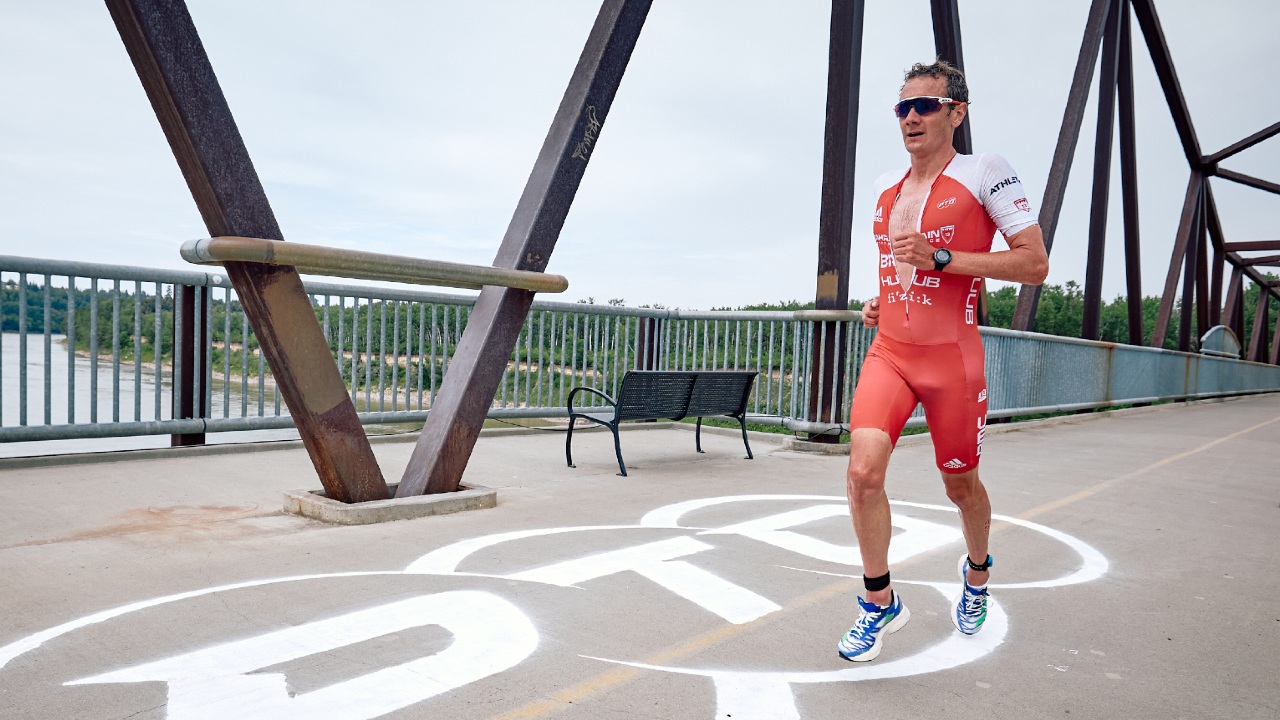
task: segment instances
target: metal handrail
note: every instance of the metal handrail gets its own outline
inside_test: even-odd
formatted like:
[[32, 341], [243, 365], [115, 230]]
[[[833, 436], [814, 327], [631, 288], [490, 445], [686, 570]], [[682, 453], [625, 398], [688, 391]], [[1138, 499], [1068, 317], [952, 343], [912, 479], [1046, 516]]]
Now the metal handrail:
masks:
[[225, 262], [246, 262], [293, 266], [301, 273], [382, 281], [389, 281], [472, 289], [479, 289], [486, 285], [507, 287], [545, 293], [559, 293], [567, 290], [568, 282], [563, 276], [546, 273], [424, 259], [258, 238], [225, 236], [188, 241], [180, 249], [183, 259], [195, 264], [221, 264]]

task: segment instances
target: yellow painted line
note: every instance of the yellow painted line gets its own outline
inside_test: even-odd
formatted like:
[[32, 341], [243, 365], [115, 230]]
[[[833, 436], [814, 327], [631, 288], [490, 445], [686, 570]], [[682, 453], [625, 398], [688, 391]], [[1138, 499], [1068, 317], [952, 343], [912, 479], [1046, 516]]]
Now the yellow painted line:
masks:
[[1133, 479], [1170, 464], [1207, 450], [1215, 446], [1280, 421], [1279, 416], [1211, 441], [1193, 449], [1166, 458], [1128, 473], [1096, 484], [1067, 497], [1047, 503], [1018, 515], [1019, 519], [1028, 519], [1094, 495], [1118, 483]]
[[[642, 660], [641, 664], [660, 665], [698, 653], [740, 635], [775, 622], [783, 615], [856, 590], [855, 579], [838, 582], [798, 598], [779, 611], [743, 625], [726, 625], [698, 635], [681, 644], [669, 648]], [[556, 692], [547, 698], [534, 701], [505, 714], [495, 716], [490, 720], [530, 720], [547, 717], [565, 709], [570, 705], [598, 696], [629, 683], [638, 677], [642, 670], [631, 667], [618, 667]], [[1017, 516], [1021, 519], [1028, 519], [1094, 495], [1118, 483], [1138, 477], [1169, 464], [1207, 450], [1219, 444], [1280, 421], [1280, 416], [1209, 442], [1191, 450], [1169, 457], [1123, 475], [1101, 482], [1065, 498], [1041, 505]], [[911, 566], [914, 557], [898, 565]], [[991, 528], [993, 533], [1012, 525]]]

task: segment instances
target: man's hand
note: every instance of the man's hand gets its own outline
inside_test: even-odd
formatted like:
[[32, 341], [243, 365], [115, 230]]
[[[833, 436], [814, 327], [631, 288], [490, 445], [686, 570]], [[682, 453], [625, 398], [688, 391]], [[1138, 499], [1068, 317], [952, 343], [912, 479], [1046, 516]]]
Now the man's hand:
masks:
[[895, 261], [899, 265], [910, 265], [922, 270], [932, 271], [934, 267], [933, 253], [935, 249], [920, 232], [904, 231], [893, 236], [891, 242], [892, 251]]
[[872, 298], [862, 309], [862, 318], [865, 328], [873, 328], [878, 326], [880, 312], [878, 299]]

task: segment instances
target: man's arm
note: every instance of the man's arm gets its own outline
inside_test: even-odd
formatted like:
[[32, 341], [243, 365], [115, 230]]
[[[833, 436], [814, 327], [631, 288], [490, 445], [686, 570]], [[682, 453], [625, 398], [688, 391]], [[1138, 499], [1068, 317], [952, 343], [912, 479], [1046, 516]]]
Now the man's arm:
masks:
[[[1032, 285], [1039, 285], [1044, 282], [1048, 272], [1048, 260], [1040, 227], [1036, 223], [1006, 238], [1010, 250], [985, 253], [952, 251], [953, 260], [943, 270], [947, 273], [961, 274]], [[892, 248], [896, 262], [909, 264], [919, 269], [930, 271], [934, 269], [933, 253], [935, 249], [919, 232], [904, 232], [892, 238]]]

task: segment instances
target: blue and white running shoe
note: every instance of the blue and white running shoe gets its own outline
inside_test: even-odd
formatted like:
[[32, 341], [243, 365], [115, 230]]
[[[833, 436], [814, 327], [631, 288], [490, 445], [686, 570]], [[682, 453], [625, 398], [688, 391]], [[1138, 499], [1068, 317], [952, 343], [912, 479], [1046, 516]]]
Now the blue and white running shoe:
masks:
[[967, 583], [968, 555], [964, 554], [960, 559], [958, 571], [962, 581], [962, 590], [955, 602], [951, 619], [956, 628], [965, 635], [975, 635], [981, 628], [987, 616], [987, 607], [988, 593], [985, 587], [981, 590], [976, 590]]
[[886, 608], [858, 598], [860, 613], [856, 622], [838, 644], [838, 651], [841, 657], [849, 661], [860, 662], [873, 660], [880, 653], [883, 635], [895, 632], [903, 627], [910, 618], [910, 612], [894, 591], [892, 604]]

